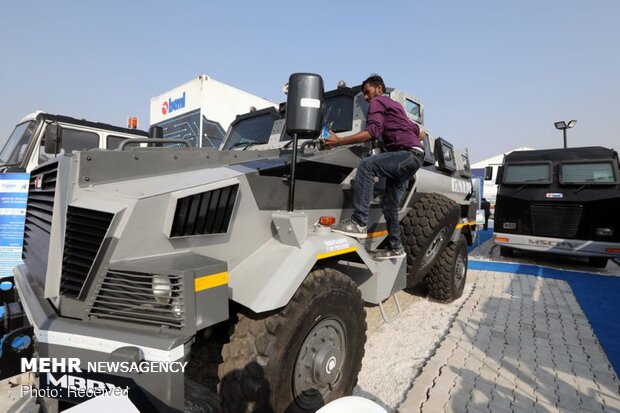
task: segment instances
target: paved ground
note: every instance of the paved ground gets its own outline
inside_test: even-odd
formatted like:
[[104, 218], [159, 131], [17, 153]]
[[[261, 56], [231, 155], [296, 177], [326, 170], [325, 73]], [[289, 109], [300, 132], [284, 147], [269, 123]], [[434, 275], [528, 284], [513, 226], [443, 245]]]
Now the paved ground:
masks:
[[401, 412], [556, 412], [620, 412], [620, 388], [618, 379], [569, 286], [565, 281], [537, 277], [485, 271], [480, 271], [473, 294], [457, 314], [453, 324], [434, 354], [425, 365], [399, 408]]
[[[413, 380], [420, 372], [425, 362], [432, 355], [437, 344], [449, 329], [459, 308], [465, 303], [473, 290], [473, 283], [468, 283], [461, 298], [449, 304], [436, 303], [415, 295], [409, 295], [410, 304], [405, 306], [405, 297], [400, 297], [403, 310], [400, 316], [387, 324], [383, 322], [377, 306], [367, 308], [367, 320], [369, 327], [362, 366], [353, 395], [370, 399], [391, 413], [403, 399]], [[476, 271], [468, 272], [468, 281], [474, 281]]]

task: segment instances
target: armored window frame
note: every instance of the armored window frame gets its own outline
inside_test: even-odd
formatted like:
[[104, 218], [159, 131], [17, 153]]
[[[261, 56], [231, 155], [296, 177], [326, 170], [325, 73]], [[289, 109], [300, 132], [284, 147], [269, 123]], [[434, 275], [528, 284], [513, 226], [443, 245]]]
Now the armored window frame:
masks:
[[[435, 159], [438, 161], [439, 168], [452, 172], [456, 172], [456, 163], [455, 152], [452, 144], [440, 137], [435, 139], [434, 150]], [[449, 158], [443, 155], [447, 152], [449, 154]]]
[[[235, 145], [243, 147], [243, 144], [255, 145], [268, 144], [272, 133], [275, 121], [280, 119], [280, 115], [276, 109], [272, 107], [268, 107], [263, 109], [236, 116], [238, 117], [231, 123], [229, 130], [224, 139], [222, 149], [225, 150], [229, 150], [235, 146]], [[243, 142], [244, 137], [239, 134], [238, 128], [240, 123], [250, 119], [264, 119], [271, 120], [271, 126], [267, 135], [261, 136], [255, 140], [247, 140]], [[237, 135], [233, 135], [234, 132]]]
[[[405, 98], [405, 106], [404, 108], [407, 113], [413, 117], [418, 121], [421, 122], [421, 105], [411, 99], [407, 98]], [[413, 107], [414, 108], [418, 109], [414, 112], [412, 112]], [[411, 109], [410, 110], [409, 104], [413, 105]]]
[[[549, 162], [537, 162], [525, 161], [523, 162], [511, 162], [504, 165], [502, 176], [502, 184], [511, 185], [547, 185], [553, 183], [553, 167], [552, 162], [548, 161]], [[544, 165], [548, 166], [548, 178], [544, 180], [537, 180], [528, 182], [526, 181], [507, 181], [508, 169], [512, 166], [536, 166], [538, 165]]]
[[[618, 179], [619, 175], [618, 170], [618, 166], [611, 159], [607, 160], [593, 160], [583, 159], [585, 160], [565, 161], [561, 162], [558, 167], [559, 182], [563, 185], [613, 185], [618, 183]], [[613, 181], [565, 181], [563, 167], [567, 165], [587, 165], [589, 164], [610, 164], [613, 177]]]

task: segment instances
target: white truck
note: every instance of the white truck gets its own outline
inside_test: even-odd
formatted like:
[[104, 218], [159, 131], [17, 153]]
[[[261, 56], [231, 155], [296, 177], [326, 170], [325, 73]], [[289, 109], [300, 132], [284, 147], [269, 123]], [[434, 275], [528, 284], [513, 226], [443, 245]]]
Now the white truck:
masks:
[[151, 99], [150, 112], [150, 126], [162, 126], [165, 139], [185, 139], [194, 147], [210, 147], [219, 148], [229, 126], [235, 119], [238, 114], [247, 113], [251, 108], [262, 109], [269, 107], [278, 108], [277, 104], [228, 85], [218, 81], [206, 75], [202, 75]]
[[140, 130], [124, 128], [108, 124], [37, 111], [26, 116], [18, 122], [12, 134], [0, 144], [0, 172], [29, 172], [40, 164], [50, 159], [50, 155], [45, 152], [44, 145], [44, 137], [47, 129], [51, 126], [58, 126], [62, 139], [59, 145], [59, 152], [69, 154], [75, 151], [99, 148], [104, 149], [116, 149], [122, 141], [132, 138], [148, 138], [148, 132]]

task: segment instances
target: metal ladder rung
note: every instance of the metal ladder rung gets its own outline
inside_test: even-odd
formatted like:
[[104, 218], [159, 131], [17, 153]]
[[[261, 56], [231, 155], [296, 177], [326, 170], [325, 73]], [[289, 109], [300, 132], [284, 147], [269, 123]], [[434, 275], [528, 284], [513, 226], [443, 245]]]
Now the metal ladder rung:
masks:
[[402, 313], [402, 309], [398, 298], [395, 292], [383, 302], [388, 301], [390, 297], [393, 297], [396, 304], [397, 310], [396, 315], [395, 313], [392, 317], [388, 317], [386, 313], [382, 302], [379, 303], [379, 306], [382, 317], [384, 319], [385, 323], [389, 323], [393, 321], [398, 318], [401, 314]]

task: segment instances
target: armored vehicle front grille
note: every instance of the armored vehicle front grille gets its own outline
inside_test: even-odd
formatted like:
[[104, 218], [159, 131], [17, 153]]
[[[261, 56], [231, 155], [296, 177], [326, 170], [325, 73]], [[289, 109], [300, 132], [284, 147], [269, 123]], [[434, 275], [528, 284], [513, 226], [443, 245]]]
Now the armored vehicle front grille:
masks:
[[185, 313], [183, 299], [183, 280], [181, 276], [157, 276], [169, 281], [158, 284], [160, 288], [165, 285], [159, 297], [155, 297], [153, 279], [155, 275], [142, 273], [125, 271], [109, 271], [98, 290], [90, 311], [90, 317], [109, 319], [181, 329], [185, 324]]
[[555, 204], [532, 204], [531, 209], [533, 235], [540, 236], [567, 238], [572, 238], [576, 236], [582, 216], [582, 206], [575, 204], [571, 205]]
[[75, 298], [79, 296], [100, 249], [114, 214], [69, 206], [67, 212], [65, 239], [60, 291], [63, 295]]
[[238, 190], [238, 184], [193, 195], [178, 199], [171, 231], [171, 237], [224, 233], [227, 232]]
[[40, 284], [44, 287], [48, 259], [52, 219], [58, 167], [58, 163], [54, 162], [43, 166], [33, 171], [30, 178], [24, 234], [22, 257], [30, 272]]

